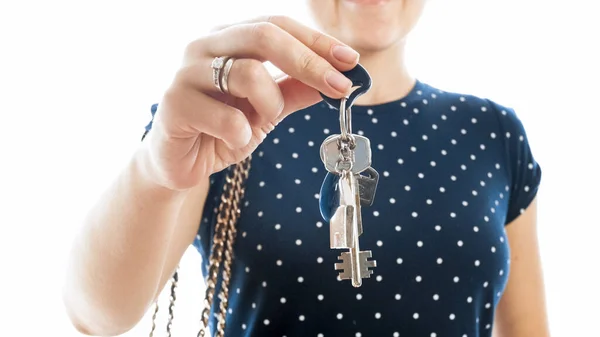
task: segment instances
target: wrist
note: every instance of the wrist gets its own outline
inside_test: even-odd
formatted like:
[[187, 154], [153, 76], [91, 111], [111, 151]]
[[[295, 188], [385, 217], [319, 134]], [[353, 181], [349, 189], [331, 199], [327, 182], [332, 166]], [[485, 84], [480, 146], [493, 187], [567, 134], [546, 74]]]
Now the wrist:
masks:
[[156, 198], [163, 199], [170, 199], [184, 197], [188, 190], [178, 190], [170, 188], [165, 184], [161, 183], [159, 178], [160, 176], [152, 159], [147, 144], [143, 144], [135, 153], [129, 166], [129, 170], [128, 174], [132, 182], [146, 192], [152, 195]]

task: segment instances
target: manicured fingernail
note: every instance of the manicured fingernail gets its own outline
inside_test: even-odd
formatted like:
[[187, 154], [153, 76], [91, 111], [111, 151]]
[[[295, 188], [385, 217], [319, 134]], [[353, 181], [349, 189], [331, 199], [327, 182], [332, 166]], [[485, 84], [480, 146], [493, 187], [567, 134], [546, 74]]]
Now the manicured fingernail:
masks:
[[332, 70], [329, 70], [326, 75], [326, 79], [327, 83], [335, 89], [342, 93], [346, 93], [351, 87], [352, 86], [352, 82], [346, 77], [340, 73]]
[[355, 51], [349, 47], [341, 45], [337, 45], [333, 47], [332, 52], [333, 56], [338, 60], [342, 62], [351, 64], [356, 63], [359, 57], [359, 54]]

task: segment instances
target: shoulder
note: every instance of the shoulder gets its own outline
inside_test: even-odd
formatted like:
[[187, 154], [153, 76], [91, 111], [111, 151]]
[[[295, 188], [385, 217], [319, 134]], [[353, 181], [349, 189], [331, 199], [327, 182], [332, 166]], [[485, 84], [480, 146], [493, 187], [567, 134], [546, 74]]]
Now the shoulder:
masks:
[[513, 170], [515, 176], [517, 171], [524, 169], [522, 163], [527, 163], [529, 167], [538, 165], [534, 161], [525, 125], [516, 110], [508, 104], [499, 102], [491, 98], [465, 93], [442, 90], [427, 84], [422, 84], [423, 94], [427, 92], [436, 93], [435, 103], [431, 105], [436, 111], [440, 111], [445, 122], [452, 125], [451, 131], [460, 128], [463, 135], [468, 134], [470, 142], [479, 142], [494, 153], [497, 158], [505, 158], [505, 164]]
[[433, 95], [435, 103], [437, 109], [445, 110], [455, 115], [464, 119], [469, 119], [473, 123], [480, 123], [479, 127], [487, 126], [494, 128], [500, 131], [519, 133], [524, 133], [524, 129], [523, 124], [516, 110], [508, 102], [500, 102], [490, 97], [471, 94], [463, 92], [444, 90], [429, 84], [421, 83], [423, 93], [428, 93], [429, 96]]
[[541, 168], [536, 160], [531, 147], [524, 124], [515, 109], [505, 103], [500, 103], [490, 98], [469, 94], [440, 90], [429, 85], [423, 85], [425, 91], [436, 92], [436, 109], [443, 110], [448, 122], [454, 121], [454, 126], [459, 127], [469, 135], [470, 142], [481, 142], [481, 149], [485, 149], [487, 156], [498, 170], [502, 166], [507, 178], [506, 191], [510, 191], [510, 202], [507, 213], [506, 223], [513, 221], [534, 199], [541, 181]]

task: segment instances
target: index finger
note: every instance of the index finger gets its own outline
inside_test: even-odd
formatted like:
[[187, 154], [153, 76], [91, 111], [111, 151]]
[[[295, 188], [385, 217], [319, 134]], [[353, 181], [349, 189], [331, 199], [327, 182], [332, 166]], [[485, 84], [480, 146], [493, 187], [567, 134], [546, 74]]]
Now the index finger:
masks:
[[324, 58], [290, 34], [274, 24], [263, 22], [251, 24], [237, 24], [222, 30], [203, 39], [199, 46], [201, 54], [214, 57], [225, 56], [256, 59], [262, 61], [268, 61], [287, 74], [314, 88], [330, 97], [340, 98], [348, 94], [352, 86], [352, 82]]
[[326, 60], [337, 69], [341, 71], [346, 71], [355, 67], [359, 60], [359, 54], [354, 50], [334, 37], [325, 34], [309, 27], [291, 18], [284, 16], [261, 16], [259, 17], [242, 21], [232, 24], [222, 25], [215, 28], [211, 31], [217, 32], [237, 24], [250, 24], [263, 22], [274, 24], [291, 35]]

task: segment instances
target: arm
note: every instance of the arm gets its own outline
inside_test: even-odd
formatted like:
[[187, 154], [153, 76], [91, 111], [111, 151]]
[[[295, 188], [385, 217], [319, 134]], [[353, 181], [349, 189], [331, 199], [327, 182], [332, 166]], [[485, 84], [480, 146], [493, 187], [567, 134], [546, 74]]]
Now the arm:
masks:
[[[126, 332], [140, 320], [173, 272], [182, 255], [194, 238], [198, 228], [209, 185], [208, 176], [248, 157], [278, 122], [293, 112], [321, 101], [320, 92], [337, 99], [349, 93], [353, 83], [339, 71], [352, 69], [358, 63], [358, 53], [334, 39], [288, 18], [270, 16], [233, 25], [193, 41], [187, 46], [181, 67], [176, 73], [156, 112], [157, 122], [148, 136], [141, 149], [89, 214], [70, 256], [64, 299], [70, 318], [77, 329], [85, 334], [111, 336]], [[227, 55], [241, 58], [232, 63], [227, 93], [220, 92], [215, 85], [211, 68], [216, 56]], [[268, 60], [288, 76], [276, 82], [264, 66]]]
[[208, 188], [208, 179], [188, 191], [173, 191], [158, 186], [145, 179], [147, 166], [145, 151], [140, 150], [90, 211], [72, 248], [63, 296], [67, 312], [73, 324], [79, 332], [88, 335], [112, 336], [124, 333], [137, 324], [171, 276], [185, 251], [193, 241], [198, 228]]
[[550, 336], [547, 318], [543, 276], [537, 236], [537, 203], [535, 199], [523, 214], [507, 225], [506, 229], [511, 252], [511, 267], [507, 286], [498, 306], [496, 314], [494, 335], [498, 337], [546, 337]]

